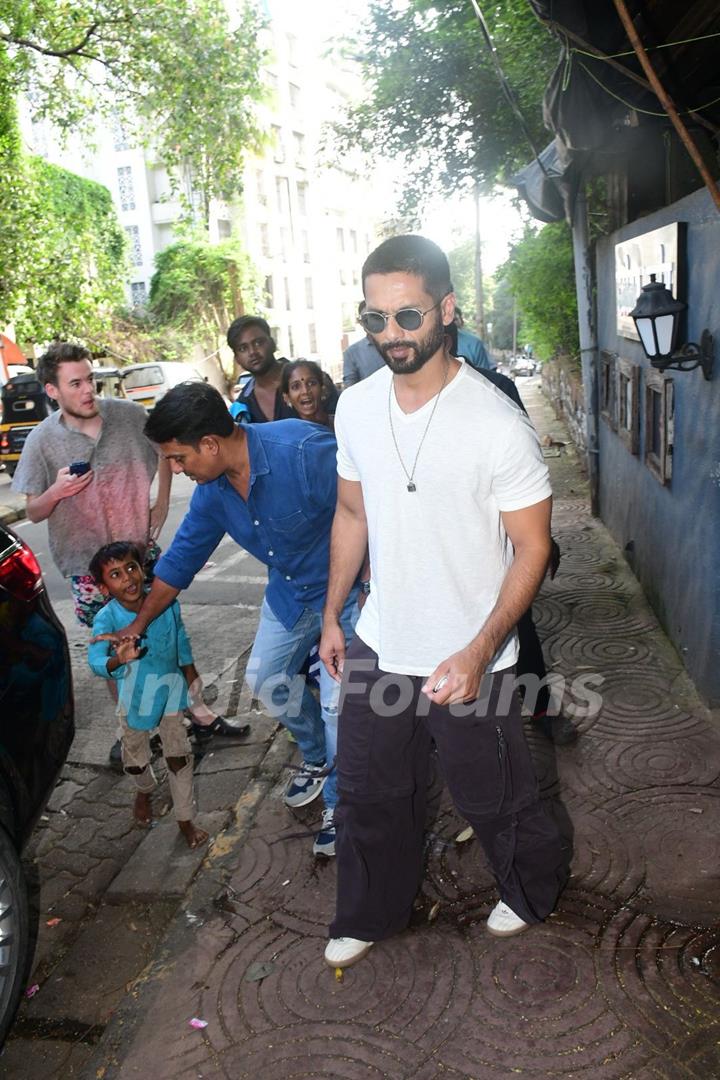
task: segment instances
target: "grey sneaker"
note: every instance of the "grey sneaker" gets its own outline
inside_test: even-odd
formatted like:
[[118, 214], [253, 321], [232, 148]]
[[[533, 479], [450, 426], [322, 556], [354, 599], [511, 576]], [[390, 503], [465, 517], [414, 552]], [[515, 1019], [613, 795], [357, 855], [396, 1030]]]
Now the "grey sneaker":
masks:
[[293, 808], [305, 806], [314, 800], [321, 792], [327, 777], [324, 764], [314, 765], [303, 763], [289, 783], [284, 796], [284, 804]]
[[327, 857], [331, 857], [335, 855], [335, 846], [336, 832], [334, 824], [334, 809], [326, 808], [323, 813], [320, 830], [315, 839], [312, 852], [316, 855], [322, 855]]

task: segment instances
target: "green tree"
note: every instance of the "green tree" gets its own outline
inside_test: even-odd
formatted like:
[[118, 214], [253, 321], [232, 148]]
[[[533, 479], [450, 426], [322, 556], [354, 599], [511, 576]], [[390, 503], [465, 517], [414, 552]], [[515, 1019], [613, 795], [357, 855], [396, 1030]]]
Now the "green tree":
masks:
[[20, 339], [36, 341], [56, 337], [85, 337], [108, 325], [110, 313], [124, 298], [123, 281], [125, 274], [125, 236], [117, 218], [109, 191], [103, 186], [36, 158], [30, 158], [27, 163], [29, 186], [27, 194], [33, 219], [25, 235], [31, 269], [15, 313], [16, 330]]
[[[477, 182], [483, 192], [489, 193], [531, 158], [532, 151], [505, 97], [471, 4], [465, 0], [411, 0], [400, 6], [392, 0], [371, 5], [358, 50], [368, 89], [368, 100], [353, 108], [336, 129], [340, 147], [359, 147], [371, 155], [381, 148], [383, 155], [402, 163], [406, 179], [405, 205], [421, 205], [431, 193], [456, 191]], [[501, 63], [533, 135], [540, 147], [548, 140], [543, 130], [540, 104], [547, 79], [557, 59], [557, 40], [538, 22], [526, 0], [506, 0], [485, 7], [488, 25]]]
[[200, 194], [200, 209], [206, 219], [211, 197], [229, 197], [239, 190], [244, 154], [262, 143], [254, 106], [261, 96], [258, 70], [263, 57], [256, 40], [262, 20], [250, 0], [238, 4], [233, 28], [222, 0], [0, 0], [0, 72], [7, 71], [16, 88], [27, 94], [35, 116], [49, 118], [59, 128], [71, 131], [98, 114], [123, 125], [137, 138], [147, 141], [179, 185], [186, 171], [193, 190]]
[[219, 338], [236, 315], [241, 313], [247, 300], [254, 306], [260, 295], [253, 266], [234, 239], [211, 245], [206, 239], [181, 241], [168, 247], [156, 256], [156, 271], [150, 285], [149, 312], [157, 322], [194, 336], [196, 341], [200, 335], [208, 349], [216, 349]]
[[549, 224], [538, 231], [528, 230], [525, 236], [513, 249], [510, 258], [501, 269], [502, 276], [506, 278], [517, 301], [522, 320], [523, 341], [528, 341], [542, 359], [548, 359], [559, 351], [574, 356], [579, 354], [577, 311], [573, 257], [570, 229], [565, 223]]
[[[489, 302], [487, 318], [492, 325], [492, 343], [495, 348], [503, 350], [511, 350], [513, 345], [513, 326], [515, 302], [510, 283], [507, 277], [495, 276], [492, 282], [489, 292]], [[518, 342], [522, 343], [527, 340], [521, 318], [518, 315], [517, 336]]]

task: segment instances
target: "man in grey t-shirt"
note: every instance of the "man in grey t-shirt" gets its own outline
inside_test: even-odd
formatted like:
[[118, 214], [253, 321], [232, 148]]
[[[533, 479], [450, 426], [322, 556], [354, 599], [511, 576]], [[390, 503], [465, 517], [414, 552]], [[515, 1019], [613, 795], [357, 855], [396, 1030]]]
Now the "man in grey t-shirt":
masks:
[[[79, 345], [58, 342], [52, 345], [38, 363], [37, 377], [59, 409], [33, 429], [25, 443], [11, 487], [27, 496], [27, 517], [34, 522], [47, 521], [51, 555], [63, 576], [70, 580], [76, 615], [80, 623], [91, 627], [94, 616], [106, 601], [89, 575], [89, 561], [99, 548], [114, 540], [132, 540], [154, 561], [160, 551], [155, 542], [168, 515], [171, 469], [143, 433], [146, 410], [131, 401], [97, 398], [90, 353]], [[157, 471], [158, 491], [154, 506], [150, 505], [150, 488]], [[119, 743], [111, 750], [111, 763], [119, 762]], [[75, 470], [80, 465], [89, 467], [83, 474]]]

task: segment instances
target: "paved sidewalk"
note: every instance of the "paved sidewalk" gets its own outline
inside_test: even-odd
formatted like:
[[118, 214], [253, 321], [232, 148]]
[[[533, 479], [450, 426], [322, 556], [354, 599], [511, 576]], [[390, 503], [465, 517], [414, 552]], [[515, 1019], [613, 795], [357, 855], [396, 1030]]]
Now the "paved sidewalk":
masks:
[[[130, 988], [96, 1048], [76, 1076], [115, 1078], [270, 1080], [318, 1076], [341, 1080], [503, 1080], [512, 1076], [598, 1080], [709, 1080], [720, 1075], [720, 858], [720, 723], [705, 710], [614, 542], [588, 511], [585, 485], [572, 447], [547, 447], [556, 497], [553, 528], [564, 555], [556, 580], [546, 583], [535, 609], [549, 667], [565, 679], [567, 713], [583, 701], [584, 687], [603, 695], [599, 713], [577, 719], [582, 735], [576, 746], [556, 750], [533, 731], [528, 732], [544, 794], [575, 845], [571, 880], [555, 914], [545, 924], [507, 941], [489, 937], [483, 923], [497, 896], [477, 843], [454, 840], [463, 827], [437, 782], [438, 811], [429, 834], [427, 870], [412, 929], [376, 947], [338, 982], [321, 958], [334, 899], [334, 862], [312, 858], [311, 839], [320, 808], [290, 813], [281, 801], [289, 743], [268, 727], [260, 765], [247, 774], [231, 825], [220, 833], [154, 957]], [[535, 384], [518, 385], [540, 433], [567, 440]], [[201, 1030], [189, 1026], [191, 1017], [208, 1022]]]

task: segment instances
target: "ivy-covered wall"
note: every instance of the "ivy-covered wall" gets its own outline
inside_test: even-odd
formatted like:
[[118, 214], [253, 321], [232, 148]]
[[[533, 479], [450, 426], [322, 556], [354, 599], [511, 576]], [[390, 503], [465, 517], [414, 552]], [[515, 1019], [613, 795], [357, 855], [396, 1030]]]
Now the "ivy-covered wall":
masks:
[[0, 45], [0, 249], [3, 269], [0, 275], [0, 327], [13, 323], [18, 341], [24, 346], [58, 337], [92, 338], [108, 326], [111, 310], [124, 302], [123, 281], [125, 273], [125, 236], [117, 218], [109, 192], [103, 186], [24, 153], [19, 133], [16, 105], [7, 54]]

